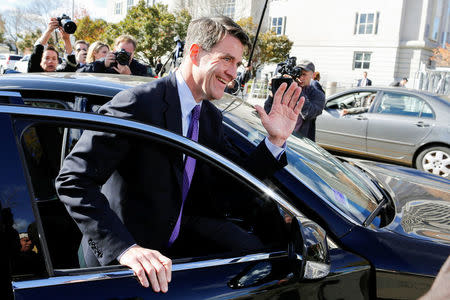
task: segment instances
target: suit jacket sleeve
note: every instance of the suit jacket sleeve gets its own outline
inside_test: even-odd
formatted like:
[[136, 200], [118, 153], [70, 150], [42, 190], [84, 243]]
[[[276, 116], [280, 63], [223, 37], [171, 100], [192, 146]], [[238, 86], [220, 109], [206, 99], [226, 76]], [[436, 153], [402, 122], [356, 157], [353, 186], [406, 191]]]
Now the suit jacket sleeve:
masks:
[[34, 47], [33, 52], [30, 57], [28, 64], [27, 72], [29, 73], [34, 72], [42, 72], [44, 71], [40, 65], [40, 64], [44, 50], [44, 46], [40, 44], [36, 44]]
[[325, 104], [325, 97], [324, 93], [318, 90], [311, 86], [307, 87], [309, 90], [308, 96], [306, 93], [302, 92], [302, 96], [305, 96], [305, 102], [302, 109], [301, 114], [304, 120], [313, 119], [314, 119], [321, 114], [324, 108]]
[[[118, 255], [136, 242], [125, 227], [117, 215], [111, 208], [107, 199], [101, 192], [101, 187], [108, 179], [116, 169], [119, 163], [127, 153], [130, 146], [127, 140], [122, 138], [116, 134], [86, 130], [64, 162], [56, 181], [57, 193], [82, 232], [100, 263], [105, 265], [116, 259]], [[133, 118], [139, 110], [134, 94], [128, 91], [120, 93], [100, 109], [100, 113], [121, 117]]]

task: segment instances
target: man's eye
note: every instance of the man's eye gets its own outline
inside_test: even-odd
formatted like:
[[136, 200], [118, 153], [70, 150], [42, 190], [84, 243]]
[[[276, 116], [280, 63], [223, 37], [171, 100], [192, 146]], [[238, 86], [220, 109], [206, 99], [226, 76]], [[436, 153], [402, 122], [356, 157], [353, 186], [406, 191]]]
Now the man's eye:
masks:
[[227, 62], [230, 62], [231, 60], [231, 58], [230, 57], [226, 57], [223, 59]]

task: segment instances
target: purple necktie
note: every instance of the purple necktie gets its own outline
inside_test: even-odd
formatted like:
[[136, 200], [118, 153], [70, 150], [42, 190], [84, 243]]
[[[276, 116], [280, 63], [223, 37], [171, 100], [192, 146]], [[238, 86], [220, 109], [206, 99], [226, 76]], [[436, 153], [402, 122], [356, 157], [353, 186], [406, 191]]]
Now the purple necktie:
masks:
[[[195, 159], [189, 156], [186, 156], [184, 170], [183, 174], [182, 193], [182, 203], [179, 215], [176, 224], [169, 240], [168, 246], [171, 246], [178, 236], [180, 228], [182, 213], [186, 197], [187, 196], [192, 179], [196, 163]], [[198, 128], [198, 124], [200, 113], [200, 105], [196, 105], [191, 112], [191, 118], [187, 134], [187, 138], [191, 138], [194, 142], [198, 140], [198, 134], [199, 130]]]

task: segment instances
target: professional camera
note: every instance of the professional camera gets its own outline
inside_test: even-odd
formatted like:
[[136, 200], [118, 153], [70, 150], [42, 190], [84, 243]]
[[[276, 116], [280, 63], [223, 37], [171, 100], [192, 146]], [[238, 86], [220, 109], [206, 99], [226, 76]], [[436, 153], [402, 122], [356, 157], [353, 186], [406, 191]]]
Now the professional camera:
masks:
[[[302, 72], [301, 68], [296, 66], [296, 57], [289, 57], [288, 55], [288, 57], [285, 61], [278, 64], [275, 73], [280, 73], [280, 76], [272, 79], [272, 92], [274, 95], [276, 91], [283, 82], [286, 82], [288, 86], [297, 78], [301, 76]], [[285, 75], [289, 75], [289, 77], [283, 76]]]
[[72, 21], [70, 17], [64, 14], [62, 16], [57, 18], [58, 22], [59, 22], [59, 26], [61, 26], [66, 33], [71, 34], [75, 33], [76, 29], [77, 29], [77, 25]]
[[122, 49], [119, 51], [114, 52], [114, 53], [116, 57], [116, 62], [121, 65], [129, 65], [131, 55], [132, 54], [128, 52], [124, 49]]

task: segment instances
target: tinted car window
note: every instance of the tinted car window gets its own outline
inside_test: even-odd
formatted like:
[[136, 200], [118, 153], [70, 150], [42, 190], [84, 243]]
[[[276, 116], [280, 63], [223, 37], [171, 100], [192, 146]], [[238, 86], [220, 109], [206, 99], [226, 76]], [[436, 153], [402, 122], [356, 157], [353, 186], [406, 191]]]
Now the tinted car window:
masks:
[[19, 56], [11, 55], [10, 58], [10, 60], [19, 60], [23, 57], [21, 56]]
[[2, 254], [9, 256], [10, 268], [13, 280], [17, 281], [32, 278], [39, 278], [48, 276], [43, 257], [43, 250], [39, 241], [39, 229], [33, 211], [24, 175], [11, 126], [11, 121], [3, 115], [0, 115], [0, 134], [2, 138], [2, 157], [1, 159], [2, 171], [8, 170], [0, 174], [1, 178], [0, 183], [1, 218], [5, 240], [1, 241], [2, 248], [7, 251]]
[[[52, 263], [55, 269], [73, 269], [85, 267], [80, 246], [81, 234], [59, 199], [54, 188], [54, 183], [60, 167], [61, 158], [66, 152], [61, 149], [72, 148], [78, 139], [79, 133], [86, 128], [67, 128], [56, 125], [47, 125], [43, 124], [29, 127], [22, 133], [22, 144], [26, 159], [27, 167], [33, 187], [36, 202], [42, 223]], [[203, 195], [202, 200], [194, 204], [186, 205], [184, 212], [189, 215], [191, 211], [202, 216], [216, 218], [226, 218], [245, 231], [258, 236], [266, 247], [280, 250], [284, 249], [287, 227], [286, 220], [291, 220], [292, 216], [287, 215], [273, 202], [268, 199], [266, 195], [260, 196], [241, 182], [230, 178], [227, 174], [211, 166], [213, 174], [210, 187], [205, 191], [190, 191], [190, 193], [198, 193]], [[190, 247], [181, 247], [171, 258], [201, 257], [215, 253], [223, 255], [227, 251], [219, 245], [212, 243], [205, 243], [201, 237], [188, 235], [183, 238], [189, 240]], [[136, 145], [154, 147], [155, 142], [129, 136], [127, 139], [129, 144]], [[197, 162], [197, 168], [205, 168], [204, 163]], [[141, 186], [149, 186], [145, 182], [145, 178], [141, 178], [142, 182]], [[178, 150], [167, 149], [164, 154]], [[221, 191], [216, 193], [208, 193], [208, 191]], [[67, 134], [74, 137], [63, 138]]]
[[357, 92], [349, 94], [344, 95], [340, 97], [333, 99], [327, 102], [326, 106], [327, 108], [336, 109], [341, 108], [339, 109], [349, 108], [369, 106], [372, 102], [377, 93], [375, 92], [369, 92], [363, 91], [365, 92]]
[[384, 114], [393, 114], [406, 116], [413, 117], [419, 117], [423, 109], [423, 117], [432, 117], [432, 111], [429, 105], [425, 103], [425, 101], [415, 96], [396, 93], [388, 92], [384, 92], [381, 101], [380, 105], [378, 108], [378, 112]]

